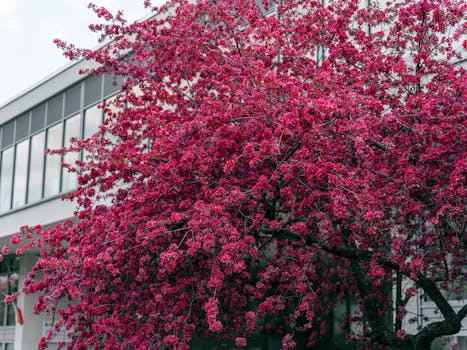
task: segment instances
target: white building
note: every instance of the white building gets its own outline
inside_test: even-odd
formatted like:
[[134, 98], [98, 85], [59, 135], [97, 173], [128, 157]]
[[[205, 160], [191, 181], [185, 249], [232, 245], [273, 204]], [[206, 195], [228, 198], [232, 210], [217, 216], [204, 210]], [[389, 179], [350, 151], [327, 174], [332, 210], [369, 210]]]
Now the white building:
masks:
[[[31, 225], [40, 224], [47, 227], [72, 216], [74, 209], [74, 204], [60, 199], [61, 195], [76, 188], [76, 176], [61, 168], [62, 161], [72, 161], [71, 156], [45, 155], [44, 150], [48, 148], [54, 149], [66, 145], [70, 137], [88, 137], [94, 133], [103, 119], [102, 109], [98, 109], [97, 105], [117, 92], [118, 88], [116, 80], [110, 76], [85, 78], [77, 73], [80, 69], [90, 67], [88, 62], [81, 61], [65, 67], [4, 104], [0, 106], [0, 247], [9, 246], [11, 255], [6, 256], [0, 266], [0, 280], [5, 285], [8, 274], [18, 274], [17, 282], [11, 283], [11, 288], [18, 288], [26, 274], [31, 268], [36, 258], [34, 252], [17, 259], [14, 248], [9, 243], [11, 236], [16, 233], [22, 225]], [[49, 328], [51, 324], [50, 320], [32, 313], [35, 298], [20, 293], [17, 302], [23, 314], [24, 324], [20, 325], [16, 320], [14, 307], [0, 302], [0, 350], [24, 350], [35, 349], [39, 339]]]

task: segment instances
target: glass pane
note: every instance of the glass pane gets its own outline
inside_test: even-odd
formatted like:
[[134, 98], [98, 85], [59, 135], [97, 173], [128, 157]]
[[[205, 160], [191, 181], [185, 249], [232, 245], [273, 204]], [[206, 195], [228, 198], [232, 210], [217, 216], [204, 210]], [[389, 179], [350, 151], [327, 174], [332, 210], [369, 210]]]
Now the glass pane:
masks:
[[5, 324], [5, 320], [4, 320], [6, 305], [4, 302], [4, 298], [3, 294], [0, 298], [0, 326], [4, 326]]
[[[106, 105], [106, 108], [108, 108], [112, 114], [118, 112], [119, 108], [116, 107], [115, 104], [114, 105], [116, 98], [120, 95], [115, 95], [110, 98], [109, 98], [105, 101]], [[106, 118], [107, 120], [107, 115]]]
[[[11, 304], [7, 304], [6, 307], [7, 311], [6, 320], [6, 326], [11, 326], [16, 324], [16, 314], [14, 306]], [[11, 293], [17, 292], [18, 288], [18, 283], [17, 279], [11, 282], [10, 283], [10, 288], [8, 292]]]
[[[65, 138], [64, 136], [65, 143], [65, 147], [70, 146], [70, 138], [74, 137], [76, 138], [80, 136], [80, 115], [78, 114], [66, 120], [65, 125]], [[76, 188], [77, 184], [77, 173], [70, 173], [67, 169], [63, 168], [62, 181], [62, 192], [68, 192]], [[64, 156], [63, 162], [71, 165], [75, 167], [75, 161], [79, 159], [79, 154], [75, 152], [73, 153], [69, 153]]]
[[79, 110], [80, 104], [81, 88], [81, 84], [78, 84], [74, 86], [65, 91], [65, 116], [71, 115]]
[[91, 136], [95, 133], [97, 132], [99, 127], [102, 122], [102, 109], [96, 107], [98, 106], [96, 105], [85, 111], [84, 136], [82, 137], [87, 138]]
[[[109, 114], [115, 114], [120, 110], [114, 104], [115, 99], [119, 95], [116, 95], [106, 100], [106, 107], [109, 111], [109, 113], [104, 116], [105, 120], [106, 120], [110, 119]], [[106, 135], [104, 136], [112, 143], [110, 144], [114, 144], [118, 143], [118, 138], [113, 134], [107, 131]], [[114, 125], [115, 121], [115, 117], [112, 122], [108, 126]]]
[[13, 202], [13, 208], [16, 208], [25, 204], [26, 198], [27, 177], [28, 165], [29, 141], [28, 139], [17, 144], [16, 149], [16, 157], [14, 177]]
[[114, 92], [119, 91], [121, 87], [123, 82], [123, 78], [121, 76], [117, 76], [109, 74], [105, 74], [104, 77], [104, 95], [107, 96]]
[[458, 341], [458, 349], [461, 350], [467, 350], [467, 337], [463, 336], [459, 336], [457, 337]]
[[6, 147], [12, 145], [14, 142], [14, 120], [3, 126], [2, 139], [2, 147]]
[[[45, 176], [44, 197], [46, 198], [54, 195], [59, 193], [60, 185], [61, 156], [56, 154], [52, 155], [46, 154], [46, 171]], [[61, 148], [62, 144], [62, 124], [58, 124], [48, 129], [47, 138], [47, 149], [56, 149]]]
[[0, 212], [4, 212], [10, 209], [11, 200], [11, 196], [13, 175], [13, 164], [14, 148], [9, 148], [2, 152], [1, 170], [0, 185]]
[[45, 103], [44, 103], [32, 110], [31, 117], [31, 133], [33, 133], [40, 130], [44, 128], [45, 112]]
[[16, 141], [18, 141], [25, 138], [30, 135], [29, 134], [29, 113], [26, 114], [16, 119], [16, 133], [15, 137]]
[[84, 105], [86, 106], [91, 104], [100, 100], [101, 96], [101, 92], [102, 78], [101, 76], [91, 76], [85, 80], [85, 88]]
[[5, 350], [14, 350], [14, 344], [12, 343], [6, 343], [5, 346]]
[[47, 125], [50, 125], [55, 122], [61, 119], [62, 115], [63, 101], [63, 94], [60, 94], [49, 100], [47, 104]]
[[42, 188], [43, 172], [45, 144], [45, 134], [46, 133], [42, 132], [32, 137], [31, 142], [31, 161], [29, 181], [28, 196], [28, 203], [34, 202], [40, 200], [42, 197]]
[[16, 321], [16, 318], [14, 306], [11, 304], [5, 306], [7, 306], [6, 326], [10, 326], [15, 325]]

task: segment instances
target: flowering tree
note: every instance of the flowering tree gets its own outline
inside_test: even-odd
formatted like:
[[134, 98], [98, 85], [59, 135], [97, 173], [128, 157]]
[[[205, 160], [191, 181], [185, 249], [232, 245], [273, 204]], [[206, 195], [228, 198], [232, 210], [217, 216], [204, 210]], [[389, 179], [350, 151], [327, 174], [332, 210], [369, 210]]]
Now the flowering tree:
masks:
[[[41, 292], [35, 311], [59, 312], [56, 328], [67, 327], [71, 341], [69, 349], [187, 348], [193, 337], [206, 336], [245, 348], [251, 336], [267, 329], [282, 335], [282, 348], [294, 349], [296, 337], [303, 333], [310, 347], [325, 333], [325, 317], [343, 298], [354, 297], [360, 310], [344, 323], [348, 338], [369, 349], [381, 344], [397, 348], [429, 349], [433, 339], [458, 332], [467, 309], [453, 310], [447, 299], [466, 298], [466, 181], [467, 163], [466, 96], [467, 77], [461, 61], [466, 48], [465, 3], [460, 0], [405, 0], [363, 8], [357, 1], [283, 1], [278, 4], [245, 0], [185, 1], [174, 0], [154, 10], [153, 18], [131, 24], [99, 7], [92, 6], [103, 22], [90, 28], [113, 42], [96, 50], [83, 50], [58, 42], [70, 59], [81, 57], [101, 63], [95, 74], [109, 73], [125, 78], [120, 95], [103, 107], [108, 119], [93, 138], [76, 141], [68, 151], [85, 151], [84, 161], [68, 166], [79, 173], [79, 188], [68, 197], [79, 203], [75, 218], [35, 236], [32, 229], [24, 229], [32, 244], [41, 248], [40, 258], [23, 286], [26, 293]], [[406, 304], [417, 297], [417, 291], [435, 303], [444, 321], [428, 321], [412, 335], [405, 332]]]

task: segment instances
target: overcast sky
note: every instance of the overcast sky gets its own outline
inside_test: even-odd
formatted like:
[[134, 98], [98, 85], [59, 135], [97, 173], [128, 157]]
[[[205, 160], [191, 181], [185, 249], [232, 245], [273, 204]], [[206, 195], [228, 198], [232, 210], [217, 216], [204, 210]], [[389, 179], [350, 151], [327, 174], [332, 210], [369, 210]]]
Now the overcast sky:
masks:
[[[93, 23], [98, 23], [97, 16], [86, 7], [91, 0], [0, 0], [0, 105], [62, 67], [69, 62], [56, 47], [52, 42], [56, 37], [83, 47], [92, 48], [98, 44], [97, 35], [88, 31], [88, 24]], [[143, 0], [93, 0], [95, 4], [103, 5], [111, 10], [122, 9], [127, 19], [133, 20], [147, 16], [149, 12], [143, 7]]]

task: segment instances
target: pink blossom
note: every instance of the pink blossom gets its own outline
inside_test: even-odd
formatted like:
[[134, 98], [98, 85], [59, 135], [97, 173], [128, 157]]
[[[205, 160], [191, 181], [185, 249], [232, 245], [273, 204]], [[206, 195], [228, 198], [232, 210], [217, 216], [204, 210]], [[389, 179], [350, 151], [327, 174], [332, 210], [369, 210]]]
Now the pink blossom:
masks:
[[245, 338], [237, 337], [235, 340], [235, 342], [236, 346], [241, 347], [245, 347], [247, 344], [247, 342]]
[[20, 244], [22, 240], [20, 235], [18, 234], [16, 234], [12, 236], [10, 240], [11, 244], [16, 245]]

